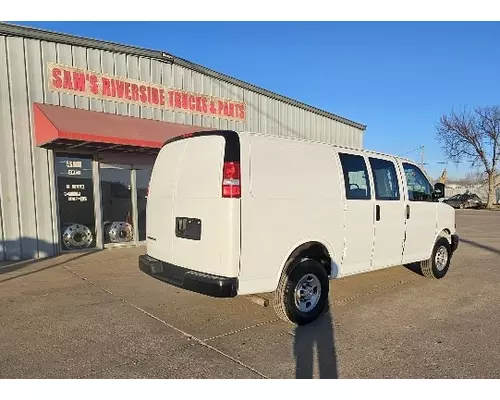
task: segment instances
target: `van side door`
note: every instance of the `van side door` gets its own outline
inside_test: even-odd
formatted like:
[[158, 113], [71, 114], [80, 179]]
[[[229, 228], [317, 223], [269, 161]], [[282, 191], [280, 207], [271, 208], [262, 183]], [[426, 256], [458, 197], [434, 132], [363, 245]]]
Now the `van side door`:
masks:
[[437, 221], [437, 207], [438, 203], [433, 200], [431, 184], [419, 167], [411, 163], [400, 161], [403, 172], [404, 171], [407, 196], [406, 205], [406, 236], [403, 255], [403, 263], [408, 263], [420, 261], [428, 259], [431, 255], [435, 237]]
[[368, 156], [373, 185], [375, 201], [373, 213], [374, 217], [374, 236], [373, 251], [371, 263], [372, 269], [377, 269], [401, 264], [403, 255], [403, 250], [405, 235], [405, 204], [402, 189], [402, 178], [400, 170], [391, 157], [380, 156]]
[[368, 271], [371, 267], [371, 255], [372, 251], [374, 230], [373, 221], [373, 201], [371, 193], [371, 189], [366, 160], [364, 156], [358, 153], [343, 150], [338, 153], [341, 169], [343, 176], [342, 182], [344, 197], [344, 252], [341, 265], [341, 273], [343, 276], [353, 274], [364, 271]]

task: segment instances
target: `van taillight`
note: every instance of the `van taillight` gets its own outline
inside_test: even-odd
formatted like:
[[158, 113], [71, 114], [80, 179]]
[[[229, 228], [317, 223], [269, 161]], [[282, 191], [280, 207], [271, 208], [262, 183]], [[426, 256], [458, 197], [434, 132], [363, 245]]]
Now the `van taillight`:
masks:
[[239, 162], [225, 162], [223, 169], [222, 195], [222, 197], [227, 198], [241, 198], [240, 171], [240, 166]]

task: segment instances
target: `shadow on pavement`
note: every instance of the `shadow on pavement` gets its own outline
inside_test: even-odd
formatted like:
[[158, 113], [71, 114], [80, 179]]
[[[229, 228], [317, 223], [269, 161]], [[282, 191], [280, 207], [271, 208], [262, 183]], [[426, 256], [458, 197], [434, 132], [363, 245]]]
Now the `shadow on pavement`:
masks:
[[420, 263], [418, 262], [414, 262], [416, 263], [406, 264], [402, 265], [407, 269], [414, 273], [418, 275], [423, 276], [422, 272], [421, 271]]
[[460, 241], [467, 244], [471, 245], [484, 250], [491, 252], [495, 254], [499, 254], [500, 256], [500, 249], [484, 245], [464, 238], [460, 238]]
[[[500, 248], [496, 248], [479, 243], [471, 240], [460, 237], [460, 243], [464, 243], [478, 248], [492, 253], [500, 255]], [[416, 262], [417, 263], [405, 264], [404, 267], [413, 272], [419, 275], [423, 276], [423, 275], [420, 268], [420, 263]]]
[[294, 350], [296, 362], [296, 379], [309, 379], [313, 378], [314, 355], [316, 348], [316, 353], [318, 362], [319, 376], [320, 379], [338, 379], [336, 349], [335, 351], [334, 325], [330, 306], [317, 320], [307, 325], [296, 327], [294, 335], [295, 335]]

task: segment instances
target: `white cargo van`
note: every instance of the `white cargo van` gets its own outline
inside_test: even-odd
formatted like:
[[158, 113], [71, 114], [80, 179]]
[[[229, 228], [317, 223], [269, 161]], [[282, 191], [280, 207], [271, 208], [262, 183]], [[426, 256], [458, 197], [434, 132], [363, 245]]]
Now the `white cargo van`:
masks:
[[445, 193], [434, 190], [424, 172], [412, 162], [388, 155], [304, 140], [284, 138], [255, 133], [227, 131], [204, 131], [175, 138], [165, 143], [157, 158], [152, 172], [147, 208], [147, 254], [139, 256], [139, 266], [142, 271], [169, 284], [214, 297], [227, 297], [274, 292], [274, 308], [282, 319], [299, 325], [311, 322], [323, 311], [328, 300], [329, 280], [388, 267], [419, 262], [424, 276], [441, 279], [447, 273], [452, 255], [458, 245], [454, 208], [437, 201]]

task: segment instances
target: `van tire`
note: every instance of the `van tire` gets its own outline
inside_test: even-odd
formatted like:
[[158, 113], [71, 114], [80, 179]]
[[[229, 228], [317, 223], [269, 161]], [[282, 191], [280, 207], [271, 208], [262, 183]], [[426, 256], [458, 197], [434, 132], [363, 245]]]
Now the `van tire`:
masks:
[[[305, 325], [315, 320], [325, 309], [328, 303], [329, 289], [329, 279], [324, 266], [319, 262], [313, 259], [304, 258], [292, 261], [284, 271], [281, 277], [277, 288], [274, 294], [274, 299], [273, 303], [274, 309], [279, 318], [289, 323], [300, 325]], [[295, 294], [297, 286], [303, 278], [310, 278], [315, 282], [319, 282], [320, 294], [316, 304], [311, 311], [303, 312], [297, 307], [295, 299]]]
[[[452, 255], [451, 247], [447, 239], [441, 236], [436, 242], [433, 249], [431, 259], [420, 262], [421, 273], [426, 277], [435, 279], [439, 279], [443, 278], [446, 274], [449, 268]], [[446, 257], [446, 261], [445, 265], [440, 267], [437, 265], [436, 258], [438, 251], [442, 252], [445, 251]]]

